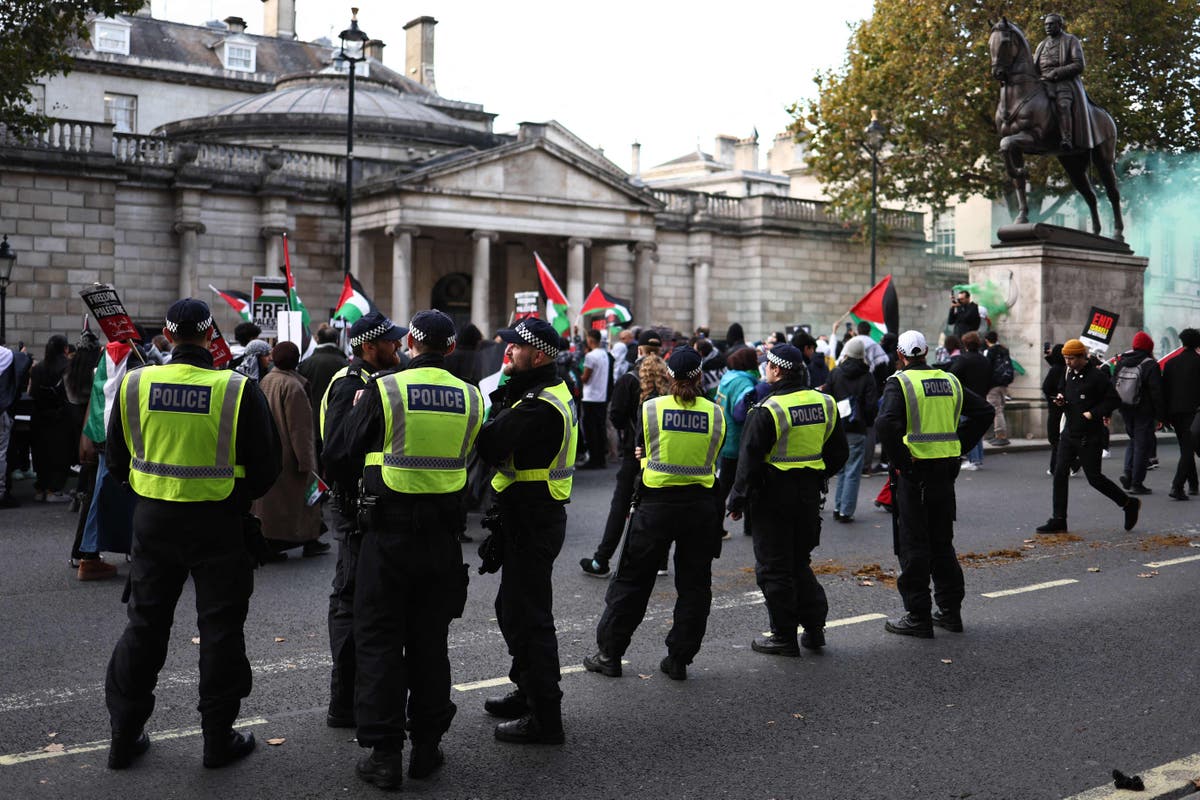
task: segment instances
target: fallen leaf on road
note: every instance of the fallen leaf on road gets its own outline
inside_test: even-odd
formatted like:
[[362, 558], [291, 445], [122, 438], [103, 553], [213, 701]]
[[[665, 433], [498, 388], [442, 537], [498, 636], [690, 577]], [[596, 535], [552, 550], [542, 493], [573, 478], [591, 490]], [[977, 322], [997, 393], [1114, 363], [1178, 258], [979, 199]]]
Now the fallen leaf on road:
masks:
[[793, 718], [798, 719], [804, 719], [804, 715], [801, 713], [796, 712], [792, 714]]
[[267, 745], [277, 746], [281, 745], [285, 742], [287, 738], [280, 737], [276, 738], [270, 738], [266, 740]]
[[949, 664], [953, 663], [952, 659], [946, 658], [944, 658], [940, 661], [944, 664]]
[[274, 642], [277, 643], [281, 643], [286, 641], [285, 637], [280, 637], [276, 636], [278, 637], [274, 637]]
[[1027, 544], [1031, 544], [1037, 541], [1035, 540], [1037, 539], [1028, 538], [1027, 539], [1023, 539], [1023, 542]]
[[1097, 567], [1090, 567], [1086, 570], [1091, 573], [1097, 573], [1101, 572], [1101, 568]]
[[1022, 550], [1033, 550], [1035, 549], [1035, 545], [1031, 544], [1026, 544], [1022, 545]]
[[1151, 578], [1156, 576], [1160, 573], [1156, 570], [1142, 573], [1138, 573], [1137, 577], [1142, 578]]
[[200, 637], [196, 636], [198, 637], [192, 637], [191, 642], [192, 644], [199, 645], [200, 643]]
[[65, 748], [63, 744], [59, 743], [52, 743], [41, 749], [45, 752], [54, 753], [64, 752]]
[[639, 672], [638, 676], [640, 679], [645, 680], [649, 679], [653, 676], [649, 674], [640, 674]]
[[873, 582], [869, 580], [862, 580], [857, 584], [860, 586], [868, 587], [875, 586]]
[[48, 732], [47, 735], [48, 738], [53, 738], [57, 736], [57, 732]]
[[774, 720], [770, 720], [765, 723], [769, 726], [776, 724]]

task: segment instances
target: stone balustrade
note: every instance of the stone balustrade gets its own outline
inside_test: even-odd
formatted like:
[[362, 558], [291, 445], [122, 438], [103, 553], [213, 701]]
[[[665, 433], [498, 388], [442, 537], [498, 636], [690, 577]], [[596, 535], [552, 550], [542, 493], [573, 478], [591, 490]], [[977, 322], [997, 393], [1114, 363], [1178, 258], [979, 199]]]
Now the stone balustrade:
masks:
[[[655, 199], [664, 204], [664, 214], [701, 215], [712, 219], [738, 221], [768, 218], [811, 223], [842, 225], [844, 221], [829, 213], [828, 204], [822, 201], [767, 195], [747, 197], [733, 197], [682, 190], [653, 189], [649, 191]], [[924, 218], [920, 213], [900, 210], [880, 209], [879, 220], [882, 225], [895, 231], [924, 235]]]

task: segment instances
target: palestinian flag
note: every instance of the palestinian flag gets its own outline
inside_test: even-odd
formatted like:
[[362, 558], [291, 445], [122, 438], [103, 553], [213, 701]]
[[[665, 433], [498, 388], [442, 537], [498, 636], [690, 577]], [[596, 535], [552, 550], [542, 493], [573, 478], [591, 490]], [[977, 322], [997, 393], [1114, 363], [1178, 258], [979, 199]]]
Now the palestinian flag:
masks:
[[226, 303], [230, 305], [239, 316], [245, 321], [251, 321], [250, 309], [251, 305], [251, 297], [247, 293], [232, 290], [227, 292], [219, 290], [210, 284], [209, 286], [210, 290], [219, 295]]
[[332, 316], [333, 320], [342, 320], [347, 326], [352, 324], [368, 313], [378, 310], [372, 300], [366, 295], [360, 282], [349, 273], [346, 273], [344, 281], [343, 289]]
[[534, 255], [542, 291], [546, 298], [546, 318], [561, 336], [567, 336], [570, 330], [571, 324], [568, 314], [569, 306], [566, 297], [539, 255], [535, 251]]
[[88, 408], [88, 416], [85, 421], [84, 434], [91, 440], [98, 443], [106, 441], [108, 425], [119, 388], [127, 370], [127, 360], [133, 349], [128, 342], [114, 341], [108, 343], [105, 347], [103, 356], [98, 363], [94, 375], [90, 402]]
[[609, 322], [610, 326], [619, 326], [632, 322], [631, 305], [630, 301], [608, 294], [597, 283], [586, 299], [580, 312], [581, 315], [596, 314], [603, 314]]
[[288, 310], [301, 312], [303, 329], [307, 330], [310, 323], [310, 314], [298, 295], [294, 278], [291, 268], [287, 235], [286, 232], [282, 234], [285, 265], [285, 271], [288, 287]]
[[898, 305], [897, 296], [889, 274], [880, 281], [861, 299], [849, 310], [849, 317], [856, 323], [867, 320], [872, 326], [870, 336], [877, 342], [888, 332], [899, 333]]
[[306, 505], [311, 507], [321, 501], [328, 491], [329, 487], [319, 476], [314, 473], [310, 473], [312, 478], [306, 492]]

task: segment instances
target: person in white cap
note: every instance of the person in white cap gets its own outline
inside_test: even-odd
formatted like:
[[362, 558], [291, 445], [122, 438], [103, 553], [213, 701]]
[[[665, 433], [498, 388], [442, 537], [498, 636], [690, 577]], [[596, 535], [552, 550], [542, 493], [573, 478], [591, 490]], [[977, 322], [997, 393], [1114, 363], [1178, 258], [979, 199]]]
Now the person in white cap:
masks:
[[[921, 332], [909, 330], [899, 336], [897, 351], [901, 369], [887, 379], [875, 430], [891, 456], [891, 481], [895, 510], [893, 525], [895, 547], [901, 570], [897, 583], [906, 613], [898, 619], [886, 621], [887, 632], [932, 639], [934, 624], [953, 632], [962, 632], [961, 606], [965, 593], [963, 574], [953, 546], [955, 510], [954, 482], [961, 466], [960, 455], [978, 442], [993, 421], [994, 410], [983, 398], [964, 388], [955, 376], [927, 365], [928, 344]], [[929, 586], [932, 578], [934, 588], [932, 599]], [[932, 610], [935, 599], [939, 610]]]

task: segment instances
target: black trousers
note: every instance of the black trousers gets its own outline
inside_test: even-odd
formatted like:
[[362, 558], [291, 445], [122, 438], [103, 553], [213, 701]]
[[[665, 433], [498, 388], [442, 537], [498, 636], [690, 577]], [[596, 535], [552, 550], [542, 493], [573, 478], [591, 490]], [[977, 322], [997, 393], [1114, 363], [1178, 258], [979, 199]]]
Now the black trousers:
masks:
[[338, 509], [333, 502], [328, 502], [324, 511], [327, 527], [333, 531], [338, 547], [337, 559], [329, 602], [328, 627], [332, 665], [330, 683], [330, 710], [339, 716], [350, 717], [354, 708], [356, 667], [354, 631], [354, 603], [357, 567], [362, 540], [356, 519]]
[[363, 537], [354, 598], [354, 638], [357, 664], [355, 706], [358, 742], [362, 746], [399, 751], [408, 730], [415, 743], [437, 743], [447, 731], [457, 708], [450, 698], [451, 673], [447, 649], [448, 628], [452, 618], [461, 617], [467, 596], [467, 570], [457, 538], [461, 522], [461, 498], [456, 494], [392, 504], [381, 500]]
[[824, 628], [828, 612], [826, 593], [811, 569], [811, 553], [819, 545], [821, 528], [820, 495], [823, 477], [814, 470], [802, 469], [784, 471], [766, 467], [762, 488], [753, 495], [754, 519], [753, 537], [756, 579], [765, 599], [772, 633], [794, 640], [799, 625], [810, 631], [818, 631]]
[[505, 546], [499, 589], [495, 603], [497, 619], [512, 660], [509, 677], [526, 696], [535, 714], [557, 717], [561, 700], [559, 655], [553, 612], [552, 570], [565, 538], [566, 520], [565, 506], [555, 502], [531, 502], [508, 497], [501, 493], [499, 499], [505, 535]]
[[650, 596], [654, 590], [656, 574], [674, 541], [675, 547], [675, 585], [677, 593], [672, 626], [666, 638], [667, 653], [683, 664], [690, 664], [701, 647], [711, 606], [711, 562], [718, 553], [720, 537], [720, 512], [715, 491], [698, 487], [697, 491], [665, 499], [647, 497], [637, 509], [622, 551], [618, 569], [607, 590], [606, 607], [597, 628], [597, 644], [602, 652], [618, 660], [628, 649], [632, 636], [644, 618]]
[[1100, 436], [1074, 436], [1064, 433], [1059, 442], [1057, 462], [1053, 479], [1053, 517], [1059, 519], [1067, 519], [1069, 477], [1072, 462], [1079, 461], [1090, 485], [1122, 508], [1127, 503], [1128, 497], [1121, 489], [1101, 472], [1101, 461], [1104, 444]]
[[189, 574], [194, 582], [199, 636], [199, 710], [204, 731], [218, 732], [228, 730], [236, 719], [242, 699], [250, 693], [253, 678], [245, 652], [243, 628], [253, 587], [252, 564], [244, 543], [240, 513], [215, 504], [173, 503], [141, 499], [135, 507], [127, 625], [113, 652], [107, 668], [106, 695], [112, 730], [131, 737], [141, 730], [154, 710], [156, 678], [165, 661], [176, 604]]
[[[893, 479], [893, 490], [895, 546], [901, 570], [897, 585], [906, 611], [925, 620], [931, 616], [933, 601], [944, 611], [959, 611], [965, 594], [964, 576], [953, 545], [953, 524], [956, 518], [954, 482], [960, 467], [959, 458], [915, 462], [909, 470], [897, 474]], [[1060, 454], [1059, 468], [1070, 463], [1070, 457], [1063, 461]], [[932, 602], [930, 594], [931, 579], [933, 584]]]
[[1130, 438], [1124, 461], [1124, 475], [1129, 476], [1133, 484], [1143, 484], [1149, 465], [1149, 459], [1155, 455], [1155, 421], [1152, 414], [1139, 411], [1122, 408], [1120, 412]]
[[1180, 452], [1180, 458], [1171, 486], [1172, 490], [1182, 490], [1185, 484], [1190, 487], [1195, 488], [1198, 482], [1196, 465], [1194, 456], [1195, 452], [1195, 442], [1192, 436], [1191, 429], [1196, 417], [1195, 411], [1181, 414], [1173, 414], [1170, 419], [1177, 441]]
[[601, 541], [594, 554], [596, 561], [609, 562], [615, 553], [625, 529], [631, 502], [640, 468], [639, 462], [631, 453], [623, 456], [618, 470], [608, 516]]
[[583, 434], [585, 438], [588, 457], [587, 462], [588, 467], [598, 467], [606, 465], [608, 449], [607, 424], [607, 402], [581, 402]]

